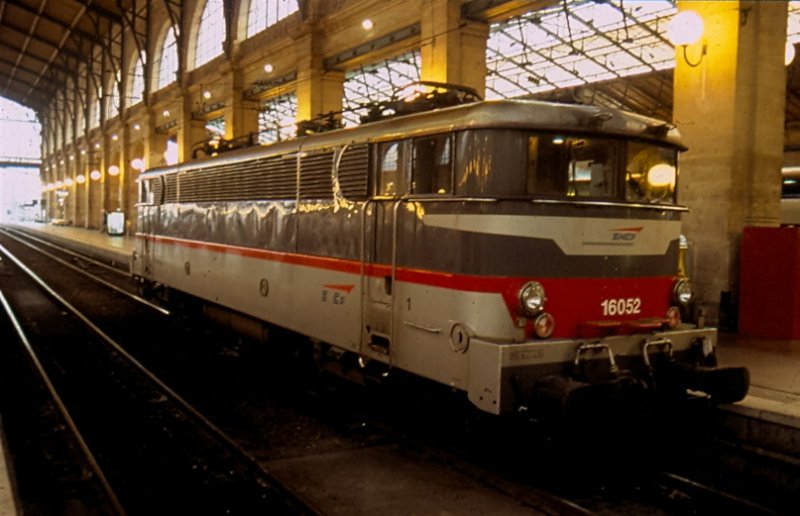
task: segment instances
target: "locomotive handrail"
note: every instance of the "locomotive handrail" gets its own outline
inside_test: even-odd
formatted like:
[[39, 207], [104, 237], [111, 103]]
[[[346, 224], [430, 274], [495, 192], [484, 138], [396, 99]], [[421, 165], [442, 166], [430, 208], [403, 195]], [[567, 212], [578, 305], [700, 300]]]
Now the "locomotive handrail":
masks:
[[654, 340], [648, 339], [644, 341], [642, 349], [642, 353], [644, 362], [648, 369], [652, 369], [652, 367], [649, 356], [649, 348], [654, 347], [663, 347], [667, 349], [668, 358], [672, 359], [673, 345], [671, 340], [667, 338], [663, 338]]
[[392, 246], [391, 277], [391, 283], [392, 287], [390, 296], [391, 302], [390, 316], [389, 320], [390, 332], [390, 342], [388, 358], [388, 366], [392, 368], [393, 355], [391, 349], [395, 344], [395, 330], [396, 290], [397, 292], [395, 277], [396, 279], [398, 244], [398, 215], [400, 206], [407, 200], [402, 198], [394, 202], [393, 211]]
[[584, 352], [591, 351], [600, 351], [605, 350], [608, 354], [610, 370], [613, 374], [619, 371], [613, 352], [608, 344], [600, 343], [588, 343], [580, 345], [577, 350], [574, 361], [574, 365], [576, 368], [580, 366], [581, 356]]

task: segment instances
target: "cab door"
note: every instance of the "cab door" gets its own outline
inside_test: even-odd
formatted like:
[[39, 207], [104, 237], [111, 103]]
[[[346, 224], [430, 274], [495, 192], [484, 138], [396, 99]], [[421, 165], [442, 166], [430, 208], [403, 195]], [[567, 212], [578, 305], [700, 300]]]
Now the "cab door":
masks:
[[395, 306], [394, 294], [395, 290], [398, 230], [397, 226], [398, 212], [408, 191], [409, 164], [406, 158], [409, 153], [409, 141], [395, 141], [378, 144], [372, 168], [373, 174], [374, 196], [366, 204], [364, 214], [364, 248], [362, 269], [363, 273], [364, 311], [362, 329], [362, 354], [374, 356], [379, 359], [381, 355], [391, 357], [394, 338]]

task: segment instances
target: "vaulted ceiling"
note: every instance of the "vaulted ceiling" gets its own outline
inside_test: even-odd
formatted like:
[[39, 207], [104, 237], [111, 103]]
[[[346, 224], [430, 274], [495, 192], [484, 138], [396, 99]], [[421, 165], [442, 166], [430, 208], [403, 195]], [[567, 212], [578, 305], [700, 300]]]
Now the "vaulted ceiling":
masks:
[[[104, 56], [97, 56], [99, 49], [112, 63], [119, 50], [110, 48], [116, 45], [114, 38], [119, 38], [120, 28], [130, 24], [137, 4], [148, 0], [0, 0], [0, 95], [38, 111], [45, 109], [57, 91], [62, 91], [67, 83], [79, 84], [75, 77], [80, 66]], [[664, 119], [671, 119], [672, 101], [672, 70], [666, 69], [629, 77], [609, 80], [586, 87], [580, 86], [537, 94], [539, 98], [564, 99], [590, 95], [595, 103], [617, 106]], [[798, 58], [788, 69], [786, 124], [800, 126], [800, 66]], [[467, 2], [472, 6], [504, 3], [484, 1]], [[538, 2], [539, 5], [549, 6], [558, 2]], [[513, 0], [505, 4], [525, 4], [519, 0]], [[161, 0], [176, 5], [180, 0]]]
[[55, 92], [63, 90], [68, 78], [77, 73], [78, 65], [92, 58], [92, 49], [108, 49], [112, 28], [122, 26], [125, 11], [131, 8], [130, 0], [0, 0], [0, 95], [38, 111], [48, 104]]

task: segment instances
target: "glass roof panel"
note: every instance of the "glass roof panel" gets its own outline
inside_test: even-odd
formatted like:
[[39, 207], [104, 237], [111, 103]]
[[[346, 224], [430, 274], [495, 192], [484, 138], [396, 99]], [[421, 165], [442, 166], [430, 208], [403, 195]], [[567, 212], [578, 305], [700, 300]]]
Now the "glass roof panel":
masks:
[[295, 92], [272, 98], [263, 103], [259, 112], [259, 144], [265, 144], [290, 139], [296, 135], [297, 98]]
[[507, 98], [660, 70], [674, 67], [674, 48], [665, 36], [667, 24], [676, 10], [673, 0], [636, 1], [612, 0], [601, 1], [577, 0], [559, 4], [506, 21], [492, 24], [487, 49], [487, 65], [486, 98]]
[[420, 80], [420, 52], [415, 50], [389, 59], [363, 66], [347, 73], [345, 77], [344, 90], [345, 90], [343, 120], [345, 127], [360, 125], [360, 117], [367, 114], [367, 104], [390, 99], [393, 93], [402, 87]]
[[800, 1], [790, 1], [788, 7], [787, 39], [790, 42], [794, 44], [800, 42]]

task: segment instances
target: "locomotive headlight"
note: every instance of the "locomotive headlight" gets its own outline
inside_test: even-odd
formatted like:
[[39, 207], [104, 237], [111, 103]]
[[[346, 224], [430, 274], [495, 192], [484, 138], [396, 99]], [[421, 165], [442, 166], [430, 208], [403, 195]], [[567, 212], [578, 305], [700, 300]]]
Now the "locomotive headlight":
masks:
[[520, 290], [519, 293], [520, 307], [523, 313], [530, 316], [534, 316], [540, 313], [544, 308], [546, 300], [545, 290], [541, 284], [535, 281], [527, 282]]
[[693, 292], [691, 283], [688, 278], [681, 278], [675, 282], [673, 289], [673, 296], [674, 302], [678, 303], [684, 306], [689, 304], [693, 297]]

